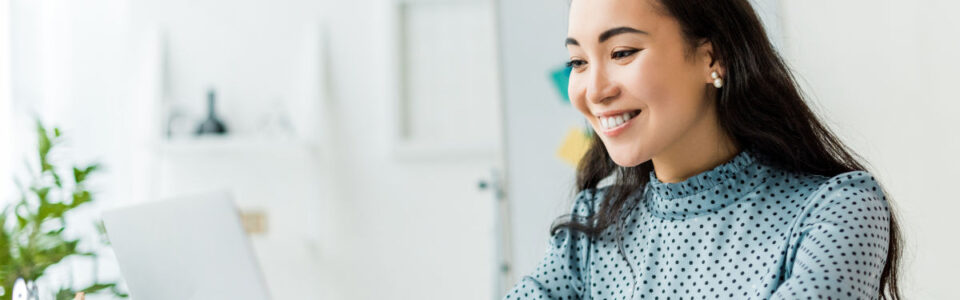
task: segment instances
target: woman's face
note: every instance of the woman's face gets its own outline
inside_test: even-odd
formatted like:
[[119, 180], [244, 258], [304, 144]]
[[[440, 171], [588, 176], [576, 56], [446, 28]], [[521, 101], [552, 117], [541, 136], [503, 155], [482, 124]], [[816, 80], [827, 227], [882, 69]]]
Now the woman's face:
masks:
[[683, 139], [698, 136], [694, 132], [715, 121], [711, 71], [723, 74], [718, 63], [711, 66], [711, 45], [707, 43], [690, 50], [678, 24], [671, 16], [661, 14], [650, 0], [577, 0], [571, 2], [567, 45], [572, 69], [568, 90], [572, 103], [583, 114], [599, 135], [611, 157], [618, 165], [628, 167], [636, 166], [666, 151], [675, 151], [670, 147], [687, 147], [691, 144]]

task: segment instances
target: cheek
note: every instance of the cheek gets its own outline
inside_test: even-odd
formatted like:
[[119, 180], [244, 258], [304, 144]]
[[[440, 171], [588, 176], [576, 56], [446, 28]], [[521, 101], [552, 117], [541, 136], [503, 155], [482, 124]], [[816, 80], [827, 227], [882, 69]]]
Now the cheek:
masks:
[[578, 79], [576, 74], [572, 74], [569, 80], [568, 87], [568, 96], [570, 97], [570, 101], [573, 106], [585, 116], [590, 116], [591, 114], [588, 109], [586, 103], [586, 89], [581, 80]]
[[674, 83], [675, 73], [674, 68], [670, 68], [667, 64], [662, 63], [660, 58], [655, 55], [639, 57], [637, 61], [633, 62], [634, 66], [629, 74], [626, 74], [629, 85], [638, 98], [643, 99], [653, 108], [662, 104], [669, 103], [672, 96], [670, 92]]
[[643, 100], [647, 109], [650, 113], [649, 117], [651, 122], [650, 126], [655, 127], [669, 123], [681, 122], [688, 118], [684, 115], [697, 105], [697, 97], [690, 92], [696, 90], [695, 86], [691, 86], [690, 76], [686, 70], [687, 66], [681, 62], [677, 62], [675, 57], [658, 57], [655, 52], [650, 55], [638, 58], [630, 72], [624, 75], [628, 81], [627, 87], [635, 98]]

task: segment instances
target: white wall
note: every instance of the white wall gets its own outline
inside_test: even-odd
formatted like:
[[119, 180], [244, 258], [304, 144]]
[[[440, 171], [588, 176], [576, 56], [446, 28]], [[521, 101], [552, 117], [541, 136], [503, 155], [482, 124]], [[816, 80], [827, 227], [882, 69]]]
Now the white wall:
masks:
[[390, 102], [394, 99], [393, 91], [378, 87], [393, 79], [390, 44], [392, 0], [369, 0], [364, 1], [330, 1], [338, 6], [327, 11], [331, 31], [333, 96], [336, 101], [337, 122], [355, 124], [359, 119], [366, 123], [363, 130], [349, 130], [353, 126], [345, 125], [337, 133], [341, 153], [337, 169], [344, 186], [342, 190], [345, 225], [350, 233], [344, 241], [353, 252], [342, 264], [343, 272], [334, 272], [350, 279], [342, 288], [348, 299], [491, 299], [493, 292], [493, 198], [489, 195], [475, 192], [477, 179], [488, 176], [493, 158], [484, 158], [432, 163], [395, 161], [391, 152]]
[[[503, 295], [521, 278], [534, 270], [546, 251], [550, 224], [559, 216], [569, 212], [574, 192], [574, 168], [564, 162], [554, 154], [570, 128], [582, 127], [584, 123], [581, 115], [570, 105], [563, 101], [550, 79], [550, 71], [562, 66], [568, 57], [562, 42], [566, 35], [567, 5], [562, 1], [547, 0], [531, 1], [499, 0], [501, 60], [504, 105], [506, 193], [509, 216], [508, 257], [509, 271], [504, 277]], [[531, 15], [537, 15], [537, 22], [531, 22]]]
[[[0, 144], [12, 144], [10, 132], [10, 79], [9, 66], [10, 68], [9, 55], [10, 46], [9, 39], [9, 25], [10, 19], [9, 15], [10, 3], [6, 0], [0, 0]], [[0, 147], [0, 179], [5, 183], [0, 183], [0, 189], [6, 190], [10, 186], [9, 181], [10, 168], [12, 160], [12, 151], [7, 147]], [[1, 192], [0, 197], [6, 197], [9, 195], [5, 192]], [[0, 200], [0, 203], [5, 203], [5, 201]]]
[[[254, 237], [254, 244], [275, 299], [488, 299], [493, 297], [493, 197], [476, 191], [477, 180], [487, 177], [495, 159], [491, 157], [435, 162], [397, 162], [392, 155], [392, 90], [394, 50], [391, 0], [338, 1], [193, 1], [57, 0], [25, 1], [17, 1], [19, 16], [14, 17], [17, 61], [14, 93], [22, 110], [32, 109], [64, 126], [82, 158], [97, 158], [110, 170], [100, 178], [103, 189], [97, 194], [105, 207], [142, 201], [159, 196], [141, 194], [130, 186], [146, 177], [133, 168], [145, 145], [129, 143], [138, 140], [141, 104], [133, 87], [138, 61], [136, 45], [152, 26], [164, 27], [169, 44], [170, 96], [183, 101], [202, 100], [206, 86], [214, 83], [220, 92], [222, 116], [233, 124], [235, 132], [251, 132], [256, 125], [248, 121], [280, 99], [289, 97], [298, 73], [304, 36], [309, 24], [325, 23], [329, 31], [331, 109], [335, 118], [332, 143], [323, 146], [335, 156], [332, 165], [315, 165], [305, 153], [292, 150], [286, 158], [258, 161], [243, 153], [202, 160], [195, 156], [159, 168], [160, 173], [182, 175], [159, 186], [159, 194], [170, 195], [178, 190], [188, 192], [205, 188], [189, 182], [233, 172], [210, 185], [236, 189], [241, 205], [268, 209], [268, 236]], [[304, 228], [309, 211], [299, 205], [323, 200], [323, 228]], [[320, 230], [321, 240], [303, 238], [313, 230]], [[319, 188], [334, 186], [334, 200]], [[205, 167], [183, 177], [189, 165]], [[252, 180], [248, 175], [264, 176], [263, 180]]]
[[955, 273], [960, 267], [960, 261], [955, 252], [959, 245], [954, 229], [960, 224], [955, 214], [960, 207], [959, 199], [951, 188], [960, 177], [960, 143], [955, 135], [960, 128], [960, 103], [955, 86], [960, 79], [960, 61], [955, 58], [960, 51], [960, 20], [954, 16], [960, 9], [960, 2], [944, 0], [910, 1], [881, 0], [862, 1], [807, 0], [803, 1], [783, 1], [784, 23], [787, 50], [785, 54], [812, 100], [818, 104], [823, 115], [845, 140], [868, 161], [891, 197], [900, 214], [906, 243], [904, 286], [908, 299], [955, 299]]
[[[334, 165], [298, 165], [300, 154], [273, 165], [231, 157], [219, 157], [214, 165], [225, 167], [231, 162], [245, 161], [244, 165], [268, 177], [259, 182], [241, 178], [230, 183], [246, 195], [240, 200], [246, 205], [272, 208], [269, 217], [273, 234], [253, 239], [271, 287], [277, 299], [299, 298], [366, 299], [402, 298], [419, 299], [466, 298], [491, 299], [493, 274], [492, 197], [475, 192], [476, 180], [486, 176], [492, 164], [492, 158], [452, 162], [397, 162], [391, 154], [392, 108], [393, 53], [391, 11], [393, 1], [286, 1], [282, 2], [234, 1], [135, 1], [134, 17], [141, 24], [156, 24], [165, 30], [169, 44], [170, 92], [174, 98], [199, 100], [211, 77], [223, 95], [223, 116], [240, 132], [251, 130], [241, 121], [272, 105], [271, 99], [288, 97], [300, 62], [298, 54], [307, 26], [321, 19], [328, 29], [333, 125], [334, 143], [320, 147], [336, 152]], [[311, 245], [289, 237], [291, 231], [302, 229], [304, 211], [293, 204], [320, 200], [329, 211], [320, 214], [336, 221], [322, 220], [326, 234], [319, 245]], [[314, 189], [302, 187], [319, 176], [335, 189], [336, 199], [325, 199]], [[299, 187], [307, 199], [294, 199], [283, 189]], [[244, 167], [222, 168], [241, 173]], [[191, 178], [179, 178], [179, 182], [190, 182]], [[317, 175], [318, 170], [333, 176]], [[179, 168], [196, 164], [181, 163]]]

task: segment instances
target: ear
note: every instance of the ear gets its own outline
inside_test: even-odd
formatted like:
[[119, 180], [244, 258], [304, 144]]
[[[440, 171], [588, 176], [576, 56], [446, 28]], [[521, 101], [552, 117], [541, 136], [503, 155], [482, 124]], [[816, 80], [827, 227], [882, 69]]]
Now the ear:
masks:
[[717, 72], [721, 78], [725, 77], [725, 69], [722, 62], [717, 59], [713, 50], [712, 43], [706, 40], [702, 40], [696, 51], [697, 62], [703, 69], [703, 77], [706, 83], [712, 84], [714, 80], [711, 75], [713, 72]]

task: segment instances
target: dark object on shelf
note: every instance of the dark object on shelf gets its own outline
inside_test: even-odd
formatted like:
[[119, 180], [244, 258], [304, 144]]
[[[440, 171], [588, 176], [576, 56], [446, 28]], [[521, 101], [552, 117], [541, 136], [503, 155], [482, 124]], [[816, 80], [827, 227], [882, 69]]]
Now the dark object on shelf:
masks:
[[208, 117], [201, 123], [196, 132], [197, 135], [216, 134], [227, 134], [227, 129], [224, 123], [216, 116], [215, 109], [215, 97], [216, 99], [215, 91], [211, 89], [208, 93]]

